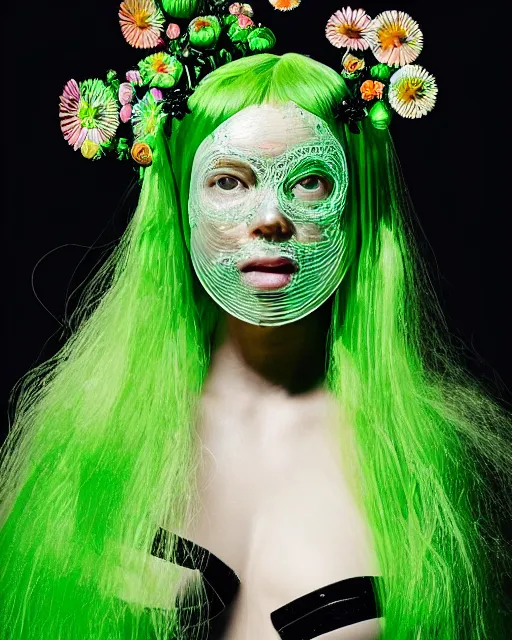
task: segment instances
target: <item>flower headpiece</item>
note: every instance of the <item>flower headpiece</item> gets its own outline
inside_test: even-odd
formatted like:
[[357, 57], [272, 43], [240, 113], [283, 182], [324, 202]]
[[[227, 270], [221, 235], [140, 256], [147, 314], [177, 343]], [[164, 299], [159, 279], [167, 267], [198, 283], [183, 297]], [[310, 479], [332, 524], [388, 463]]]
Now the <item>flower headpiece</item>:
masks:
[[354, 10], [348, 7], [334, 13], [326, 24], [326, 37], [334, 47], [346, 49], [341, 62], [341, 73], [351, 90], [351, 97], [343, 102], [339, 107], [337, 115], [346, 122], [352, 132], [359, 132], [359, 121], [368, 116], [377, 129], [386, 129], [391, 119], [391, 108], [404, 118], [418, 118], [426, 114], [434, 107], [438, 91], [435, 78], [422, 67], [413, 63], [421, 52], [423, 44], [423, 35], [417, 23], [406, 13], [395, 10], [382, 12], [372, 20], [363, 9]]
[[[189, 110], [186, 102], [201, 79], [216, 68], [237, 58], [269, 51], [275, 46], [276, 38], [271, 30], [253, 21], [253, 11], [250, 4], [223, 0], [123, 0], [119, 10], [121, 33], [133, 48], [154, 50], [120, 79], [115, 71], [109, 71], [105, 80], [89, 79], [79, 83], [72, 79], [65, 85], [59, 108], [61, 128], [66, 140], [87, 159], [97, 159], [112, 151], [120, 159], [131, 157], [140, 167], [151, 165], [155, 136], [160, 126], [169, 124], [172, 118], [182, 119]], [[336, 114], [354, 133], [359, 131], [358, 122], [368, 116], [376, 128], [387, 128], [391, 117], [391, 109], [408, 118], [418, 118], [433, 108], [437, 92], [435, 79], [420, 66], [411, 64], [421, 52], [423, 37], [416, 23], [405, 12], [385, 11], [372, 20], [362, 9], [353, 10], [349, 7], [336, 12], [327, 23], [326, 36], [335, 47], [345, 48], [341, 73], [351, 90], [351, 97], [340, 104]], [[297, 7], [301, 0], [270, 0], [274, 8], [285, 11]], [[375, 57], [377, 64], [369, 65], [368, 51]], [[400, 68], [392, 74], [393, 67]]]
[[59, 113], [62, 132], [70, 145], [88, 159], [97, 159], [112, 151], [121, 159], [132, 157], [141, 167], [151, 164], [155, 134], [162, 122], [172, 117], [180, 119], [188, 112], [187, 100], [201, 79], [214, 69], [238, 57], [269, 51], [277, 41], [271, 30], [253, 21], [253, 10], [249, 4], [216, 0], [125, 0], [120, 4], [119, 17], [122, 34], [131, 47], [155, 50], [140, 60], [137, 67], [127, 72], [121, 81], [115, 71], [109, 71], [105, 80], [89, 79], [79, 83], [72, 79], [67, 83], [61, 96]]

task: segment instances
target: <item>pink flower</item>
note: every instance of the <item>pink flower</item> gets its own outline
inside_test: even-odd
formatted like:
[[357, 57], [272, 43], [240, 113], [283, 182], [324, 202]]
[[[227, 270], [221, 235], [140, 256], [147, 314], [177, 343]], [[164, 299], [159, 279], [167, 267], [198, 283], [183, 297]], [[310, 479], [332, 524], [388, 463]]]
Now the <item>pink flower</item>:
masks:
[[244, 15], [251, 18], [254, 14], [252, 7], [246, 3], [235, 2], [229, 6], [229, 10], [230, 14], [239, 16], [240, 15]]
[[370, 45], [370, 30], [371, 18], [361, 9], [354, 10], [349, 7], [337, 11], [331, 16], [326, 25], [326, 36], [333, 46], [340, 48], [344, 48], [358, 50], [366, 50]]
[[134, 91], [131, 82], [125, 82], [120, 85], [118, 93], [119, 100], [121, 105], [125, 105], [129, 104], [132, 100], [134, 95]]
[[61, 129], [67, 142], [73, 146], [75, 151], [80, 148], [87, 135], [87, 130], [82, 128], [78, 114], [81, 97], [78, 83], [73, 79], [66, 84], [62, 95], [60, 101], [59, 115], [61, 119]]
[[139, 70], [131, 70], [126, 73], [126, 80], [135, 84], [139, 86], [142, 85], [142, 81]]
[[164, 16], [156, 5], [154, 0], [126, 0], [120, 4], [119, 18], [123, 35], [130, 45], [137, 48], [154, 48], [160, 44], [160, 32], [163, 31]]
[[120, 118], [123, 123], [126, 123], [130, 121], [132, 113], [132, 107], [130, 104], [126, 104], [121, 108], [120, 113]]
[[59, 113], [61, 128], [65, 138], [75, 151], [81, 147], [86, 139], [92, 143], [99, 145], [113, 138], [119, 125], [118, 105], [114, 91], [102, 81], [97, 79], [89, 79], [79, 84], [74, 80], [70, 80], [66, 85], [60, 98]]
[[167, 37], [171, 40], [177, 39], [180, 35], [180, 29], [179, 25], [174, 23], [170, 23], [167, 28], [166, 33]]
[[243, 14], [239, 14], [241, 15], [238, 15], [238, 25], [242, 28], [248, 28], [249, 26], [253, 26], [254, 24], [253, 20], [247, 16]]
[[161, 90], [155, 87], [154, 87], [150, 89], [150, 91], [155, 101], [161, 101], [163, 98], [163, 94]]

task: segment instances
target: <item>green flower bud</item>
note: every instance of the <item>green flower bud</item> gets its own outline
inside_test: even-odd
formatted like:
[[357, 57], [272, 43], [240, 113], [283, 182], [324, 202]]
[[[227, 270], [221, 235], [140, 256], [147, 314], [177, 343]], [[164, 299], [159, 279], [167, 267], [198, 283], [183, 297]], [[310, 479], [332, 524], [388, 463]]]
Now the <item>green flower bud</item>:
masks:
[[375, 128], [380, 130], [387, 129], [391, 120], [391, 111], [382, 100], [378, 100], [380, 101], [375, 102], [370, 110], [368, 115], [372, 124]]
[[188, 28], [190, 42], [192, 46], [199, 48], [213, 48], [217, 42], [221, 32], [221, 26], [217, 18], [213, 16], [200, 16], [191, 21]]
[[149, 85], [150, 87], [155, 88], [167, 89], [172, 88], [177, 84], [176, 74], [158, 74], [153, 77]]
[[233, 23], [228, 31], [228, 35], [232, 42], [246, 42], [250, 33], [251, 29], [247, 28], [243, 28], [239, 26], [237, 21]]
[[380, 63], [370, 68], [370, 73], [372, 77], [384, 82], [389, 79], [391, 74], [391, 70], [388, 64]]
[[253, 29], [252, 29], [248, 35], [248, 43], [251, 51], [265, 52], [273, 48], [276, 43], [276, 38], [272, 31], [265, 27], [258, 27]]
[[158, 52], [141, 60], [138, 65], [143, 83], [148, 84], [152, 87], [167, 88], [172, 88], [178, 83], [183, 71], [183, 65], [176, 57], [164, 52]]
[[203, 4], [203, 0], [161, 0], [161, 6], [165, 13], [172, 17], [179, 18], [189, 18], [198, 13], [201, 9], [201, 5]]

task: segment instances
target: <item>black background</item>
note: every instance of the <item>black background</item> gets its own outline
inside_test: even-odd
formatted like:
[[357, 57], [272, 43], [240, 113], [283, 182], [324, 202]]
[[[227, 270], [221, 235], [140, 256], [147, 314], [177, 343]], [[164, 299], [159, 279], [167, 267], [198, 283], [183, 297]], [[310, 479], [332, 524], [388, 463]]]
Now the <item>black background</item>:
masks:
[[[4, 204], [4, 342], [6, 349], [1, 409], [7, 425], [7, 401], [10, 390], [22, 374], [54, 353], [68, 334], [65, 321], [76, 304], [76, 289], [122, 234], [136, 202], [137, 188], [132, 163], [109, 160], [89, 162], [65, 143], [59, 128], [58, 100], [67, 79], [102, 78], [110, 67], [123, 74], [145, 55], [126, 44], [119, 29], [116, 0], [89, 0], [85, 2], [11, 3], [3, 21], [3, 81]], [[430, 115], [414, 122], [394, 117], [392, 129], [404, 172], [425, 237], [421, 239], [432, 267], [431, 276], [452, 334], [469, 348], [467, 366], [494, 389], [503, 402], [511, 402], [512, 372], [509, 330], [511, 324], [510, 293], [511, 258], [510, 181], [507, 170], [510, 103], [510, 53], [507, 49], [509, 15], [504, 14], [501, 6], [401, 1], [388, 3], [366, 2], [361, 4], [372, 17], [386, 8], [405, 10], [420, 23], [426, 45], [417, 62], [436, 76], [439, 87], [438, 105]], [[324, 37], [325, 24], [332, 13], [346, 5], [336, 0], [302, 0], [301, 6], [290, 12], [276, 12], [266, 0], [252, 0], [256, 20], [273, 29], [278, 38], [277, 54], [290, 50], [305, 53], [339, 69], [341, 54]]]

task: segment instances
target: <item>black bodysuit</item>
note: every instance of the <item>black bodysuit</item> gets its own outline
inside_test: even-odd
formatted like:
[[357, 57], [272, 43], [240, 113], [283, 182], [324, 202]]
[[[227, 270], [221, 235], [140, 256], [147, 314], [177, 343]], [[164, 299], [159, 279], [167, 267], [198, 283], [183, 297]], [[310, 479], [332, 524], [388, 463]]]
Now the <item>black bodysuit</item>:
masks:
[[[333, 583], [302, 596], [281, 607], [270, 614], [271, 622], [282, 640], [310, 640], [333, 630], [370, 619], [380, 617], [377, 606], [375, 584], [381, 578], [373, 576], [364, 576], [346, 579]], [[189, 569], [196, 569], [200, 571], [208, 601], [202, 611], [188, 592], [178, 604], [180, 611], [187, 611], [187, 616], [180, 619], [181, 638], [187, 639], [192, 629], [200, 640], [221, 640], [229, 618], [229, 610], [239, 588], [240, 580], [234, 571], [211, 552], [196, 544], [176, 535], [176, 541], [173, 562]], [[154, 538], [151, 552], [155, 557], [164, 558], [163, 552], [172, 533], [160, 527]]]

